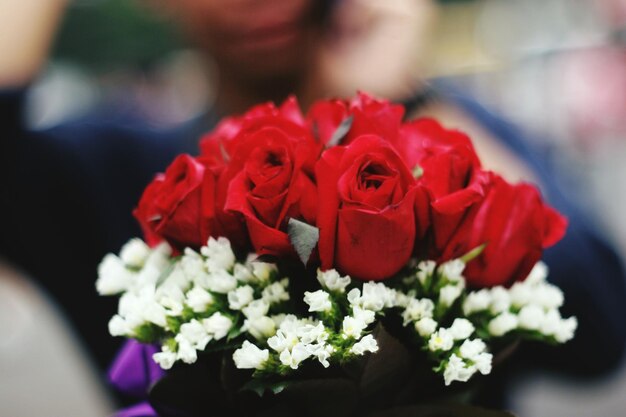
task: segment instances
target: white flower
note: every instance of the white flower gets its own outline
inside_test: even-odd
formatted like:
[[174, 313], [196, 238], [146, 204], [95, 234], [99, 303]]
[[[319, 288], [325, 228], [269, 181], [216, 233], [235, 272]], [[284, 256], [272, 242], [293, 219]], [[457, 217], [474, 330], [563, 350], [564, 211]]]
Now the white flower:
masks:
[[544, 262], [540, 261], [536, 263], [526, 279], [525, 278], [524, 282], [530, 285], [536, 285], [545, 282], [548, 275], [548, 267]]
[[193, 311], [198, 313], [203, 312], [212, 304], [214, 300], [212, 295], [209, 292], [202, 288], [195, 285], [191, 290], [186, 293], [186, 303]]
[[233, 274], [237, 281], [244, 283], [250, 283], [255, 281], [255, 278], [251, 271], [245, 266], [238, 263], [234, 265]]
[[455, 340], [460, 340], [467, 339], [473, 333], [475, 329], [473, 325], [469, 320], [462, 318], [458, 318], [454, 320], [452, 325], [449, 329], [450, 333]]
[[438, 271], [445, 277], [450, 281], [455, 282], [464, 282], [463, 272], [465, 268], [465, 263], [459, 259], [455, 259], [444, 263], [439, 266]]
[[182, 324], [180, 327], [179, 335], [188, 341], [194, 349], [199, 350], [203, 350], [211, 339], [211, 337], [201, 322], [193, 318], [190, 322]]
[[140, 239], [136, 238], [133, 238], [126, 243], [121, 249], [120, 253], [120, 257], [124, 264], [127, 266], [135, 268], [141, 268], [146, 261], [150, 253], [150, 249], [147, 244]]
[[395, 292], [381, 283], [368, 282], [363, 285], [363, 290], [359, 302], [362, 307], [376, 312], [380, 311], [385, 307], [390, 308], [394, 306], [395, 296]]
[[417, 265], [418, 270], [416, 276], [422, 285], [424, 284], [427, 278], [433, 274], [435, 269], [437, 265], [435, 261], [431, 260], [422, 261]]
[[240, 310], [254, 300], [254, 289], [247, 285], [245, 286], [239, 287], [234, 290], [229, 292], [227, 296], [228, 300], [229, 306], [232, 310]]
[[202, 323], [207, 332], [216, 340], [220, 340], [226, 336], [230, 330], [233, 324], [231, 319], [223, 315], [219, 312], [215, 312], [212, 316], [208, 318], [203, 320]]
[[427, 298], [419, 299], [412, 298], [409, 302], [405, 310], [403, 311], [402, 316], [404, 320], [405, 327], [408, 323], [415, 321], [428, 317], [432, 317], [434, 309], [434, 305], [433, 301]]
[[396, 307], [407, 308], [410, 302], [415, 297], [410, 296], [399, 291], [395, 291], [395, 297], [394, 304]]
[[264, 341], [271, 337], [275, 335], [276, 331], [276, 326], [273, 320], [266, 316], [261, 316], [259, 317], [255, 317], [251, 319], [246, 319], [242, 327], [242, 331], [246, 331], [258, 340]]
[[572, 339], [577, 328], [578, 324], [576, 317], [569, 317], [571, 318], [561, 320], [560, 325], [557, 330], [555, 334], [555, 339], [560, 343], [564, 343]]
[[361, 291], [357, 288], [353, 288], [353, 289], [349, 291], [347, 295], [347, 299], [349, 302], [351, 306], [359, 305], [361, 296]]
[[431, 351], [448, 351], [453, 348], [454, 343], [454, 339], [452, 335], [446, 328], [441, 328], [432, 334], [428, 342], [428, 346]]
[[230, 242], [225, 237], [219, 237], [217, 240], [212, 237], [208, 239], [207, 246], [201, 247], [201, 252], [206, 258], [205, 264], [210, 272], [214, 272], [222, 270], [230, 270], [235, 263], [236, 259], [231, 247]]
[[233, 359], [235, 364], [238, 369], [262, 369], [264, 364], [266, 363], [269, 358], [269, 350], [265, 349], [261, 350], [255, 345], [246, 340], [243, 342], [242, 347], [236, 350], [233, 354]]
[[509, 312], [505, 312], [500, 314], [490, 321], [488, 325], [488, 330], [491, 335], [498, 337], [502, 336], [510, 331], [514, 329], [518, 326], [518, 320], [517, 316]]
[[281, 352], [279, 358], [282, 364], [290, 367], [293, 369], [297, 369], [300, 363], [312, 355], [311, 354], [304, 343], [298, 343], [290, 350], [286, 349]]
[[434, 333], [437, 328], [438, 324], [436, 321], [429, 317], [425, 317], [415, 322], [415, 328], [419, 335], [423, 337], [427, 337]]
[[299, 340], [295, 332], [288, 332], [282, 329], [279, 329], [274, 336], [270, 337], [267, 341], [268, 345], [275, 351], [280, 353], [286, 349], [290, 349], [297, 344]]
[[96, 289], [100, 295], [114, 295], [128, 290], [134, 282], [135, 278], [135, 274], [127, 269], [121, 259], [112, 254], [107, 254], [98, 266], [98, 278], [96, 282]]
[[474, 365], [479, 372], [484, 375], [491, 373], [492, 367], [493, 355], [490, 353], [484, 352], [479, 354], [472, 358]]
[[468, 381], [471, 376], [476, 372], [476, 368], [472, 366], [468, 366], [463, 359], [452, 353], [444, 371], [444, 380], [446, 386], [450, 385], [453, 381], [459, 381], [464, 382]]
[[482, 311], [487, 310], [491, 301], [491, 295], [488, 289], [485, 288], [478, 291], [468, 293], [466, 298], [463, 303], [463, 311], [466, 316], [474, 313]]
[[349, 316], [346, 316], [343, 321], [342, 326], [342, 332], [345, 338], [352, 337], [356, 339], [360, 339], [362, 332], [367, 328], [367, 324], [364, 320]]
[[365, 336], [361, 340], [356, 343], [350, 348], [350, 352], [359, 355], [363, 355], [367, 352], [375, 352], [379, 350], [379, 348], [376, 339], [370, 334]]
[[550, 309], [557, 308], [561, 307], [564, 301], [564, 296], [562, 291], [558, 287], [548, 284], [547, 284], [537, 286], [534, 292], [533, 302], [538, 305], [546, 309]]
[[340, 293], [344, 293], [347, 286], [350, 284], [351, 280], [349, 276], [342, 277], [335, 269], [331, 269], [326, 271], [321, 271], [319, 268], [317, 271], [317, 278], [321, 285], [326, 289], [330, 291], [335, 291]]
[[542, 308], [536, 305], [528, 305], [523, 307], [520, 311], [518, 315], [518, 327], [523, 329], [534, 330], [538, 330], [541, 326], [545, 318], [545, 314]]
[[168, 346], [163, 346], [161, 352], [154, 353], [152, 357], [155, 363], [157, 363], [162, 369], [166, 370], [171, 369], [177, 358], [177, 354], [169, 350]]
[[262, 299], [257, 299], [248, 304], [247, 306], [242, 309], [243, 314], [249, 319], [252, 319], [268, 315], [267, 314], [270, 306], [268, 302]]
[[447, 285], [440, 289], [439, 302], [445, 306], [449, 307], [453, 304], [460, 295], [462, 291], [462, 287], [455, 285]]
[[501, 286], [496, 286], [491, 289], [490, 293], [491, 297], [490, 310], [493, 314], [498, 314], [509, 310], [511, 304], [510, 295], [508, 290]]
[[190, 364], [196, 362], [197, 358], [197, 353], [196, 349], [192, 346], [191, 342], [185, 338], [182, 334], [178, 334], [175, 338], [178, 345], [177, 358], [179, 360], [181, 360], [185, 363]]
[[322, 322], [320, 322], [315, 325], [311, 324], [306, 324], [302, 326], [297, 329], [296, 334], [302, 343], [309, 344], [316, 343], [320, 343], [324, 342], [328, 338], [328, 334]]
[[111, 336], [127, 336], [131, 334], [133, 330], [124, 319], [124, 318], [119, 315], [114, 315], [110, 320], [108, 324], [108, 329]]
[[533, 294], [534, 292], [528, 284], [523, 282], [516, 282], [509, 291], [511, 303], [514, 306], [520, 308], [530, 303], [533, 298]]
[[213, 292], [217, 293], [221, 293], [225, 294], [233, 290], [237, 287], [237, 281], [234, 276], [230, 275], [227, 270], [216, 270], [211, 273], [206, 275], [206, 277], [203, 287], [208, 289]]
[[262, 299], [271, 304], [278, 303], [284, 301], [288, 301], [290, 297], [288, 292], [285, 290], [288, 284], [288, 280], [286, 279], [279, 282], [275, 282], [269, 285], [263, 289], [262, 295]]
[[269, 280], [271, 276], [271, 274], [277, 270], [276, 265], [262, 262], [255, 261], [250, 263], [250, 267], [255, 278], [260, 282], [265, 282]]
[[552, 309], [546, 312], [538, 330], [544, 335], [549, 336], [553, 336], [557, 331], [561, 323], [562, 318], [560, 314], [557, 309]]
[[479, 339], [475, 339], [473, 340], [465, 340], [461, 346], [459, 350], [461, 357], [472, 360], [482, 353], [486, 351], [486, 345], [483, 340]]
[[192, 281], [189, 277], [184, 271], [180, 262], [179, 262], [174, 265], [174, 267], [164, 281], [162, 285], [174, 286], [179, 288], [182, 292], [188, 290], [192, 282]]
[[323, 290], [318, 290], [314, 292], [304, 292], [304, 302], [309, 305], [308, 312], [326, 312], [332, 310], [332, 304], [330, 300], [329, 293]]
[[332, 354], [335, 350], [331, 345], [322, 343], [315, 344], [310, 344], [306, 346], [311, 356], [316, 357], [321, 364], [326, 368], [330, 367], [330, 363], [328, 360]]
[[372, 324], [375, 320], [375, 314], [373, 311], [369, 310], [363, 309], [355, 305], [352, 309], [352, 315], [356, 320], [364, 322], [367, 325]]

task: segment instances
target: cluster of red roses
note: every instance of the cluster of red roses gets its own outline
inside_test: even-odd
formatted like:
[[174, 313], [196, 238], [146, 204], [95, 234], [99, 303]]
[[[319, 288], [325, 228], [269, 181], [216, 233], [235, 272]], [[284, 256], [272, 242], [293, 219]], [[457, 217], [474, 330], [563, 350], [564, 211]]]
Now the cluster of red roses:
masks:
[[149, 244], [165, 239], [176, 248], [202, 246], [210, 236], [225, 236], [241, 249], [252, 249], [258, 254], [290, 257], [296, 254], [287, 233], [288, 219], [294, 218], [320, 229], [317, 249], [309, 262], [316, 262], [324, 269], [333, 268], [360, 280], [382, 280], [396, 273], [413, 257], [443, 261], [459, 257], [480, 245], [487, 244], [480, 256], [467, 265], [465, 275], [471, 286], [505, 285], [525, 277], [541, 256], [543, 248], [556, 243], [565, 233], [566, 220], [543, 202], [537, 190], [528, 184], [511, 185], [494, 173], [483, 170], [469, 138], [461, 132], [447, 130], [430, 118], [403, 122], [404, 107], [361, 94], [350, 101], [331, 100], [316, 102], [304, 117], [295, 100], [291, 98], [278, 108], [269, 103], [255, 107], [242, 116], [227, 118], [201, 140], [201, 156], [181, 155], [147, 187], [134, 214], [140, 222]]

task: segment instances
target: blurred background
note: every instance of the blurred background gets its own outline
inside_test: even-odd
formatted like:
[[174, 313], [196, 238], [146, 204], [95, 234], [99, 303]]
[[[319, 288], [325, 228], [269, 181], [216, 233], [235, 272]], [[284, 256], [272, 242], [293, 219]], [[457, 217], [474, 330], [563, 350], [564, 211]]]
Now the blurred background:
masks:
[[[622, 256], [626, 256], [626, 36], [626, 0], [461, 0], [441, 2], [428, 44], [415, 60], [415, 70], [422, 79], [445, 78], [468, 91], [480, 102], [524, 131], [560, 170], [567, 189], [616, 245]], [[157, 128], [172, 127], [194, 118], [210, 107], [215, 97], [216, 74], [211, 62], [185, 46], [178, 33], [161, 18], [128, 0], [76, 0], [69, 6], [53, 46], [51, 58], [28, 92], [26, 114], [31, 128], [43, 129], [95, 112], [106, 113], [113, 119], [140, 119]], [[560, 379], [550, 375], [522, 375], [516, 385], [512, 406], [519, 417], [564, 416], [620, 416], [626, 408], [626, 371], [617, 368], [614, 374], [593, 384]], [[0, 287], [0, 298], [10, 290], [19, 297], [0, 301], [0, 328], [3, 334], [20, 331], [40, 335], [41, 322], [29, 320], [28, 301], [35, 291], [16, 284], [14, 288]], [[16, 394], [8, 388], [7, 380], [23, 373], [25, 369], [11, 367], [6, 355], [16, 337], [4, 337], [0, 341], [0, 415], [27, 415], [9, 407]], [[87, 364], [84, 374], [95, 386], [84, 388], [95, 395], [84, 400], [90, 404], [100, 403], [104, 414], [109, 406], [107, 395], [100, 393]], [[9, 309], [9, 301], [18, 305], [27, 326], [16, 326]], [[63, 325], [56, 323], [45, 327], [50, 330]], [[50, 357], [45, 363], [58, 363]]]

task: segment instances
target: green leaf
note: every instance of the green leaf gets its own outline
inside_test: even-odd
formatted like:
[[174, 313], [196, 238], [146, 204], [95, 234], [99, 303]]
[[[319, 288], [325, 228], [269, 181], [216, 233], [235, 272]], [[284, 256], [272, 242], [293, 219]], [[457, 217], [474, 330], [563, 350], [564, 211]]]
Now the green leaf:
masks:
[[312, 252], [319, 240], [319, 229], [316, 227], [290, 217], [288, 224], [288, 235], [291, 243], [303, 264], [306, 265]]
[[479, 256], [483, 251], [487, 245], [487, 243], [485, 243], [473, 249], [461, 257], [460, 260], [464, 262], [465, 263], [467, 263]]
[[261, 397], [267, 392], [270, 392], [274, 394], [278, 394], [288, 387], [291, 381], [272, 381], [256, 378], [258, 379], [253, 379], [246, 383], [241, 389], [241, 391], [250, 391], [254, 392]]
[[350, 116], [344, 119], [337, 128], [331, 137], [326, 146], [330, 147], [338, 145], [349, 132], [353, 123], [354, 116], [350, 115]]

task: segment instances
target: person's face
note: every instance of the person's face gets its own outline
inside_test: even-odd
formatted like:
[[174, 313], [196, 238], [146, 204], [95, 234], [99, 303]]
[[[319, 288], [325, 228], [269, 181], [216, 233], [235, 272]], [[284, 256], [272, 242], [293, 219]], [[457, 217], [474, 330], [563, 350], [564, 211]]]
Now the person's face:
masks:
[[160, 3], [170, 11], [193, 42], [209, 53], [224, 70], [232, 71], [244, 77], [262, 79], [268, 76], [279, 76], [300, 70], [311, 47], [311, 31], [315, 4], [320, 0], [165, 0]]

